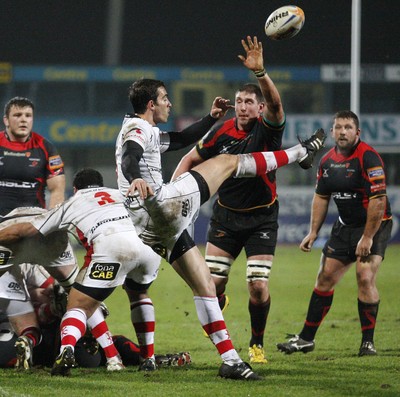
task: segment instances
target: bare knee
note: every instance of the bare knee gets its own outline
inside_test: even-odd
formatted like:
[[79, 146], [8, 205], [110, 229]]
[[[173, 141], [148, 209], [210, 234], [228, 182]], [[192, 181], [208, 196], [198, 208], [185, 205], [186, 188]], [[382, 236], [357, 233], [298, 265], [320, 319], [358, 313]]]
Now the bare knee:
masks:
[[269, 293], [268, 282], [264, 280], [253, 280], [255, 281], [248, 282], [248, 287], [251, 300], [254, 304], [261, 304], [265, 303], [268, 299], [269, 297]]

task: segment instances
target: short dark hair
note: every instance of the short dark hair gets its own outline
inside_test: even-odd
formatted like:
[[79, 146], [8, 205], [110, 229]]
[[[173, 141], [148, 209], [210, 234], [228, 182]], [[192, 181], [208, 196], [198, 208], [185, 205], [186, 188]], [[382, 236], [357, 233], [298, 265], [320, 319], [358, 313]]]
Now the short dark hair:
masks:
[[104, 186], [103, 182], [103, 178], [100, 172], [94, 169], [88, 168], [84, 168], [76, 173], [73, 180], [73, 186], [78, 190], [87, 188], [98, 187], [102, 187]]
[[359, 129], [359, 119], [357, 115], [353, 112], [350, 110], [343, 110], [336, 112], [333, 117], [333, 121], [338, 118], [351, 119], [353, 120], [355, 124], [357, 129]]
[[165, 86], [164, 82], [159, 80], [149, 79], [144, 79], [144, 78], [136, 81], [129, 87], [128, 92], [128, 96], [133, 108], [134, 112], [138, 114], [142, 114], [145, 113], [147, 105], [150, 100], [157, 101], [158, 93], [158, 89]]
[[14, 106], [22, 108], [23, 107], [31, 107], [33, 111], [34, 109], [34, 105], [32, 101], [27, 98], [18, 96], [11, 99], [5, 104], [4, 111], [4, 116], [8, 117], [10, 112], [11, 107]]
[[246, 92], [251, 94], [255, 94], [258, 102], [264, 102], [265, 100], [262, 93], [260, 88], [258, 85], [251, 83], [247, 83], [243, 85], [236, 91], [235, 95], [236, 94], [240, 92]]

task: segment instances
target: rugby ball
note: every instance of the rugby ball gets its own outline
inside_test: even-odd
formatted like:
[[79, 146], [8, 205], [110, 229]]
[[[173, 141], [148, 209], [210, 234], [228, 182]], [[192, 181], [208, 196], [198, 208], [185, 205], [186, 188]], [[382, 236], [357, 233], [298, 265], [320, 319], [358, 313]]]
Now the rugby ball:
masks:
[[305, 21], [305, 17], [304, 13], [302, 9], [296, 6], [292, 5], [288, 5], [279, 8], [270, 14], [266, 21], [265, 26], [265, 32], [268, 37], [273, 40], [280, 40], [287, 39], [293, 37], [299, 33], [303, 26]]

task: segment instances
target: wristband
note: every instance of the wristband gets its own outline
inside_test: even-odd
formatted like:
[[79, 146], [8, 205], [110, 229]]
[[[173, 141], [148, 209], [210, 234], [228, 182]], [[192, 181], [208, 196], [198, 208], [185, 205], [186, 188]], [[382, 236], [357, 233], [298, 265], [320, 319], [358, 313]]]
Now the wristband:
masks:
[[254, 73], [257, 78], [260, 78], [265, 76], [266, 72], [265, 68], [264, 68], [260, 70], [255, 70]]

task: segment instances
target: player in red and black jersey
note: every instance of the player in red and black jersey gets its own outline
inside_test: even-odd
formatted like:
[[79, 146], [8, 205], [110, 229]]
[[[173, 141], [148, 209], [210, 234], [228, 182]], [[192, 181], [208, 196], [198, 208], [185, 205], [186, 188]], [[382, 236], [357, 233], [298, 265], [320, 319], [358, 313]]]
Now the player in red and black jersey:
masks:
[[391, 234], [392, 225], [390, 205], [387, 197], [384, 164], [378, 153], [370, 146], [360, 140], [360, 130], [358, 117], [352, 111], [342, 111], [335, 114], [331, 132], [336, 145], [321, 159], [317, 177], [317, 183], [313, 201], [309, 234], [305, 237], [300, 245], [301, 250], [309, 252], [327, 215], [330, 198], [334, 198], [339, 216], [332, 229], [331, 234], [322, 251], [321, 263], [314, 290], [312, 294], [304, 327], [300, 334], [294, 336], [287, 342], [278, 344], [278, 349], [288, 354], [298, 351], [308, 352], [315, 349], [314, 338], [319, 326], [331, 307], [335, 286], [349, 269], [351, 264], [355, 262], [358, 287], [358, 309], [362, 333], [362, 339], [359, 351], [360, 356], [376, 354], [373, 338], [379, 303], [379, 295], [376, 284], [377, 273], [384, 256], [386, 247]]
[[33, 126], [34, 105], [28, 98], [16, 97], [9, 100], [5, 106], [3, 120], [6, 129], [0, 133], [0, 215], [4, 215], [18, 207], [38, 207], [45, 208], [45, 188], [47, 187], [50, 193], [49, 208], [53, 207], [64, 200], [65, 185], [64, 164], [59, 154], [53, 144], [32, 130]]
[[[244, 247], [247, 258], [247, 283], [250, 296], [248, 305], [251, 324], [251, 337], [249, 345], [249, 357], [251, 363], [266, 363], [263, 346], [266, 323], [271, 301], [269, 289], [269, 276], [274, 256], [277, 239], [279, 206], [276, 193], [275, 172], [271, 172], [261, 177], [241, 179], [229, 178], [221, 186], [218, 191], [218, 198], [214, 205], [207, 239], [206, 260], [211, 272], [216, 288], [221, 309], [225, 308], [229, 302], [225, 292], [231, 266]], [[183, 158], [175, 172], [173, 178], [214, 156], [224, 153], [236, 154], [263, 151], [276, 151], [281, 148], [283, 131], [285, 127], [285, 116], [279, 92], [264, 68], [262, 43], [248, 37], [242, 43], [246, 56], [239, 56], [244, 66], [255, 73], [258, 84], [246, 84], [239, 88], [235, 95], [235, 106], [229, 105], [235, 109], [235, 117], [228, 120], [212, 128], [206, 136]]]

